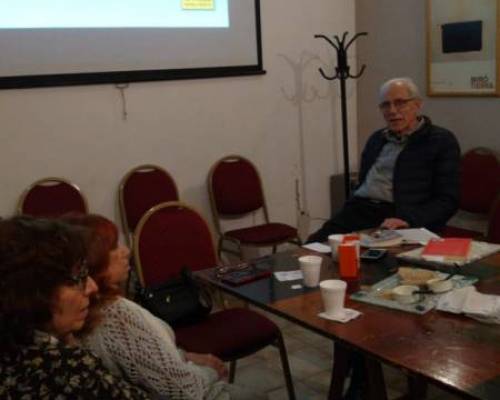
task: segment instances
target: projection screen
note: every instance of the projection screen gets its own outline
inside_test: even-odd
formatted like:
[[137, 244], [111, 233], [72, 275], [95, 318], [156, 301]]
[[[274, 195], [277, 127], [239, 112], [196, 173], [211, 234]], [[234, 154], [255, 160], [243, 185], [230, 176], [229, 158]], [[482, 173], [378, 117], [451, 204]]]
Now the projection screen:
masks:
[[259, 74], [263, 74], [260, 25], [260, 0], [18, 0], [14, 1], [0, 0], [0, 88], [12, 88], [105, 83], [196, 78]]

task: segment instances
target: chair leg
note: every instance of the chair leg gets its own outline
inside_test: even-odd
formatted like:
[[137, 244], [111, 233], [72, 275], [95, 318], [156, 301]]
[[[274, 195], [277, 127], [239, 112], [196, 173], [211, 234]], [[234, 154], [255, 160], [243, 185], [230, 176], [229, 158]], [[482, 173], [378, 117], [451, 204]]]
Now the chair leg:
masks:
[[236, 360], [231, 360], [229, 364], [229, 383], [234, 383], [234, 381], [236, 370]]
[[222, 244], [223, 240], [222, 237], [219, 237], [217, 249], [218, 260], [221, 260], [222, 248]]
[[289, 400], [295, 400], [295, 393], [294, 388], [293, 381], [290, 368], [286, 349], [284, 341], [281, 332], [276, 340], [276, 344], [280, 352], [280, 356], [282, 365], [283, 372], [286, 384], [288, 395]]

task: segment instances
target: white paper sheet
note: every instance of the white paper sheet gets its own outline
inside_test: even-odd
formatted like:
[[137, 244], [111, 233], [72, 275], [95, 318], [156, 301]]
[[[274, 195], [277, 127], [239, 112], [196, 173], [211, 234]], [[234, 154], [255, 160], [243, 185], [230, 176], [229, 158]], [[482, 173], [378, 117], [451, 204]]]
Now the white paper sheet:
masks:
[[296, 270], [294, 271], [288, 271], [274, 272], [274, 275], [278, 281], [289, 281], [303, 279], [303, 275], [301, 270]]
[[312, 243], [306, 244], [301, 247], [318, 252], [323, 253], [330, 253], [331, 251], [331, 247], [328, 245], [323, 244], [318, 242], [314, 242]]
[[403, 236], [403, 242], [409, 244], [420, 244], [425, 245], [430, 239], [437, 238], [441, 237], [425, 228], [410, 228], [408, 229], [398, 229], [397, 232]]

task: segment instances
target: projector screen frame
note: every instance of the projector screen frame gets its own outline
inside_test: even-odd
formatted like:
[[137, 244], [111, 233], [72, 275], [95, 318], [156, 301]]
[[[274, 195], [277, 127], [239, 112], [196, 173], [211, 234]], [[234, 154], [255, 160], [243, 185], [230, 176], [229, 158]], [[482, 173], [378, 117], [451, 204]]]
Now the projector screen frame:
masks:
[[15, 89], [45, 87], [68, 86], [103, 84], [112, 84], [155, 81], [214, 78], [255, 75], [261, 75], [267, 73], [263, 68], [261, 24], [260, 13], [260, 0], [254, 0], [255, 4], [255, 25], [257, 64], [247, 65], [225, 66], [193, 68], [117, 71], [93, 72], [33, 75], [7, 76], [0, 77], [0, 89]]

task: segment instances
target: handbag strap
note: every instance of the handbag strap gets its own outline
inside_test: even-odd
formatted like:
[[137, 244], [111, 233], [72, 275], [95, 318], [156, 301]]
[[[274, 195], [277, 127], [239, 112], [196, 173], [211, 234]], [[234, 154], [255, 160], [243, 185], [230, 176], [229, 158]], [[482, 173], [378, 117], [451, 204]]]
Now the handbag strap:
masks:
[[206, 309], [211, 310], [213, 306], [213, 301], [212, 296], [208, 288], [204, 285], [200, 284], [200, 282], [196, 280], [193, 276], [192, 270], [186, 266], [181, 267], [181, 276], [185, 281], [187, 283], [193, 286], [198, 292], [199, 297]]

